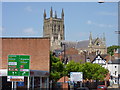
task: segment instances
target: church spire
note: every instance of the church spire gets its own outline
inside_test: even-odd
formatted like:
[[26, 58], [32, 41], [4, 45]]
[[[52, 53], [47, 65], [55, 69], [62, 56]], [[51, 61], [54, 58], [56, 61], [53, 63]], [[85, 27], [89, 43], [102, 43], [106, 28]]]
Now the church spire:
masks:
[[61, 16], [63, 20], [64, 18], [64, 11], [62, 7], [62, 11]]
[[89, 45], [92, 45], [92, 33], [90, 31], [89, 41]]
[[105, 33], [103, 33], [103, 41], [105, 45], [106, 42]]
[[46, 19], [46, 10], [44, 8], [44, 19]]
[[52, 8], [51, 6], [50, 15], [51, 19], [53, 14]]
[[57, 12], [55, 10], [55, 18], [57, 18]]

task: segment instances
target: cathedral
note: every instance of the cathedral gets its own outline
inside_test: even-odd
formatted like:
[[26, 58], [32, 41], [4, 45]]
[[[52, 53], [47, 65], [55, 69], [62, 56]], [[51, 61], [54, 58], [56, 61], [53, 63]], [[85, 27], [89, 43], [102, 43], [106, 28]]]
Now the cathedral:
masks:
[[78, 53], [81, 53], [85, 51], [88, 53], [96, 52], [102, 54], [106, 54], [107, 52], [106, 43], [105, 36], [104, 34], [102, 38], [100, 38], [98, 37], [93, 39], [92, 37], [92, 33], [91, 32], [88, 40], [87, 40], [76, 42], [66, 41], [65, 38], [64, 31], [65, 33], [64, 26], [64, 11], [62, 8], [61, 17], [62, 18], [58, 18], [57, 15], [56, 10], [54, 13], [54, 17], [53, 15], [53, 11], [51, 6], [50, 12], [50, 16], [48, 19], [46, 13], [45, 9], [44, 11], [44, 20], [43, 33], [43, 37], [49, 37], [50, 39], [50, 50], [53, 51], [57, 49], [62, 49], [61, 47], [61, 43], [63, 43], [64, 44], [66, 49], [73, 48], [74, 48], [80, 52]]
[[63, 43], [66, 45], [66, 49], [73, 48], [77, 50], [78, 50], [79, 54], [84, 53], [90, 54], [91, 53], [96, 53], [96, 55], [99, 54], [107, 54], [107, 50], [106, 43], [105, 35], [103, 33], [103, 37], [99, 38], [101, 37], [97, 37], [93, 39], [92, 37], [92, 33], [91, 32], [88, 40], [86, 40], [75, 42], [67, 41], [65, 40], [60, 42]]
[[54, 15], [53, 17], [53, 13], [52, 6], [50, 12], [50, 17], [48, 18], [46, 18], [46, 12], [44, 9], [44, 20], [43, 33], [43, 37], [49, 37], [50, 38], [50, 42], [51, 50], [52, 51], [59, 48], [60, 49], [61, 48], [60, 44], [62, 40], [65, 40], [64, 33], [64, 13], [63, 8], [61, 14], [61, 18], [58, 18], [57, 15], [56, 10]]

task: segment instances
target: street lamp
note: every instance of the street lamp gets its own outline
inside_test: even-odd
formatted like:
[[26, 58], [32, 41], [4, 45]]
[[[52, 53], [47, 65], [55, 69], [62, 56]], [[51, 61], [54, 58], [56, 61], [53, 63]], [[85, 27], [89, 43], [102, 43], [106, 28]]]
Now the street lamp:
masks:
[[63, 43], [61, 43], [61, 47], [65, 46], [64, 47], [64, 58], [63, 62], [65, 65], [66, 55], [66, 51], [65, 44]]
[[[63, 59], [64, 66], [66, 64], [66, 55], [65, 50], [66, 52], [65, 44], [63, 43], [61, 43], [61, 47], [64, 46], [64, 61]], [[65, 74], [64, 76], [64, 84], [65, 82]], [[64, 68], [65, 68], [66, 67], [64, 67]]]
[[82, 51], [84, 52], [85, 58], [85, 63], [86, 61], [86, 55], [87, 51], [86, 50]]

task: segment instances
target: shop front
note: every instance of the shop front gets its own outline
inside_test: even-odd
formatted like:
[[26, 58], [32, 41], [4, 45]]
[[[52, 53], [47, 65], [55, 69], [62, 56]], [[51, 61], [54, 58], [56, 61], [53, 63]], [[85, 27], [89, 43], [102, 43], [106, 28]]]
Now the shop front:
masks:
[[[14, 89], [16, 85], [17, 90], [18, 89], [24, 89], [28, 88], [31, 89], [29, 88], [34, 89], [48, 89], [49, 87], [49, 72], [47, 71], [34, 70], [30, 70], [30, 76], [26, 77], [24, 77], [24, 82], [17, 82], [19, 81], [15, 82], [14, 80], [13, 84], [14, 82], [13, 87]], [[0, 69], [0, 73], [1, 87], [0, 88], [3, 90], [11, 90], [12, 88], [12, 81], [8, 81], [7, 78], [7, 69]]]

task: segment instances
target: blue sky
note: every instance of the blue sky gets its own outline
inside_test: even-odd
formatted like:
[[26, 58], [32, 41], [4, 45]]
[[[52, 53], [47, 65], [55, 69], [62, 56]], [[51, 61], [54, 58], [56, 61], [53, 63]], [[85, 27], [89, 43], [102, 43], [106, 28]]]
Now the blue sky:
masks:
[[118, 37], [116, 33], [114, 32], [118, 30], [118, 3], [102, 3], [102, 4], [95, 2], [51, 2], [12, 2], [3, 2], [2, 5], [2, 33], [3, 31], [2, 36], [9, 37], [15, 37], [13, 36], [22, 37], [26, 37], [28, 36], [37, 37], [41, 36], [42, 38], [43, 30], [43, 13], [44, 9], [46, 9], [47, 17], [49, 17], [49, 12], [52, 5], [53, 11], [57, 11], [57, 16], [60, 17], [61, 17], [61, 12], [63, 7], [64, 11], [65, 17], [65, 23], [64, 21], [65, 27], [65, 39], [71, 41], [78, 41], [85, 40], [89, 39], [89, 33], [92, 32], [93, 38], [100, 36], [98, 37], [101, 37], [105, 32], [106, 38], [106, 42], [107, 46], [113, 45], [117, 45], [118, 43]]

